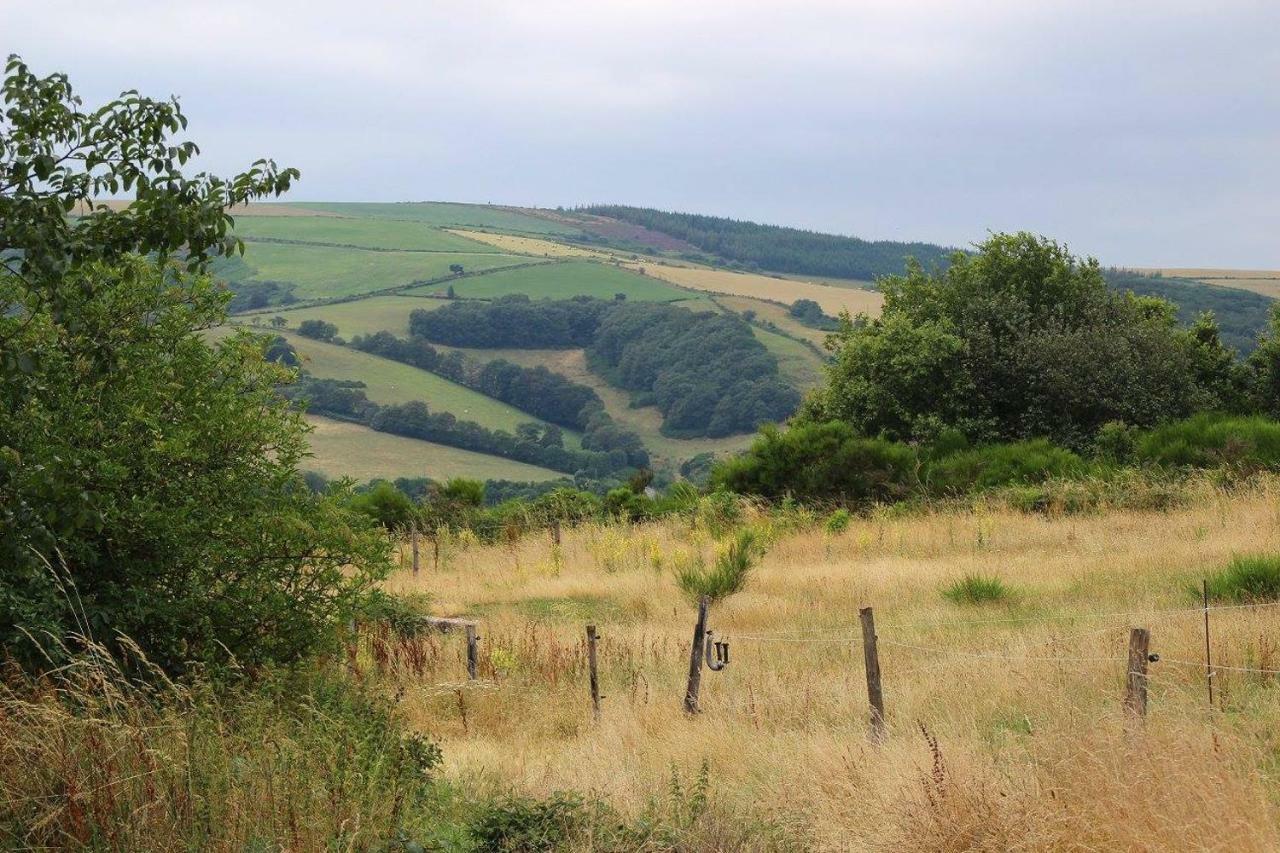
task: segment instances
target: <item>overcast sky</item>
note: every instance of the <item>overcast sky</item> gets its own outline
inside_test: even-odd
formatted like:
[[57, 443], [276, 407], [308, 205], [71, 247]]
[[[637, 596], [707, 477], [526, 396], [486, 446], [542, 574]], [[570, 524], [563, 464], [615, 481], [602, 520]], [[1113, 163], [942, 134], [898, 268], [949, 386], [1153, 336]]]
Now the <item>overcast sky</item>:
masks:
[[775, 0], [572, 2], [521, 0], [239, 2], [0, 0], [0, 49], [21, 53], [37, 72], [65, 70], [90, 105], [132, 87], [149, 95], [179, 94], [207, 169], [226, 173], [264, 155], [303, 170], [293, 200], [450, 200], [546, 206], [615, 202], [726, 215], [874, 238], [919, 239], [963, 246], [994, 230], [1028, 229], [1051, 235], [1110, 264], [1280, 268], [1280, 3], [985, 0], [977, 2]]

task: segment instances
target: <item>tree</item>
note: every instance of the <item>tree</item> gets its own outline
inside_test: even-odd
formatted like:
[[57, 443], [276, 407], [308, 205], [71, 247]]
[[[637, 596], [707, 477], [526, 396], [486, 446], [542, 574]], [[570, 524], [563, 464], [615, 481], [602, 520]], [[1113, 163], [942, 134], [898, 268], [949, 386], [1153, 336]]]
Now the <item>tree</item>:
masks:
[[337, 337], [338, 327], [334, 324], [318, 319], [307, 319], [299, 323], [298, 334], [321, 341], [332, 341]]
[[956, 253], [946, 271], [930, 273], [913, 262], [905, 274], [880, 280], [886, 303], [879, 319], [847, 318], [832, 340], [835, 356], [826, 385], [807, 400], [800, 417], [807, 421], [843, 420], [861, 434], [927, 441], [952, 428], [976, 443], [1046, 437], [1070, 447], [1085, 447], [1103, 424], [1113, 420], [1144, 427], [1200, 410], [1233, 406], [1240, 397], [1238, 379], [1229, 379], [1232, 355], [1223, 348], [1211, 318], [1189, 331], [1178, 329], [1172, 304], [1110, 290], [1095, 259], [1077, 259], [1058, 243], [1025, 233], [993, 235], [972, 254]]
[[[210, 345], [201, 332], [224, 321], [228, 295], [199, 272], [211, 255], [235, 249], [224, 207], [285, 189], [297, 172], [264, 163], [228, 181], [204, 174], [188, 179], [179, 169], [196, 147], [167, 138], [186, 125], [175, 101], [158, 103], [131, 92], [97, 110], [84, 112], [63, 75], [39, 79], [13, 58], [2, 90], [6, 106], [0, 130], [0, 251], [18, 253], [15, 265], [0, 268], [0, 648], [30, 665], [46, 665], [86, 634], [113, 647], [128, 635], [154, 663], [179, 672], [191, 661], [235, 659], [246, 665], [296, 659], [335, 639], [335, 629], [390, 563], [386, 539], [330, 498], [311, 494], [296, 468], [306, 451], [305, 423], [275, 391], [292, 371], [263, 357], [269, 341], [242, 331]], [[90, 203], [96, 193], [133, 190], [136, 201], [121, 211]], [[186, 272], [174, 263], [183, 250]]]
[[456, 294], [453, 285], [448, 285], [446, 293], [446, 298], [451, 299], [451, 300], [456, 298]]
[[[456, 263], [452, 263], [449, 267], [450, 272], [455, 275], [460, 275], [464, 273], [464, 268], [462, 264]], [[450, 286], [450, 290], [452, 290], [452, 286]]]
[[288, 323], [287, 319], [280, 315], [276, 315], [271, 318], [269, 322], [272, 328], [279, 329], [285, 327]]

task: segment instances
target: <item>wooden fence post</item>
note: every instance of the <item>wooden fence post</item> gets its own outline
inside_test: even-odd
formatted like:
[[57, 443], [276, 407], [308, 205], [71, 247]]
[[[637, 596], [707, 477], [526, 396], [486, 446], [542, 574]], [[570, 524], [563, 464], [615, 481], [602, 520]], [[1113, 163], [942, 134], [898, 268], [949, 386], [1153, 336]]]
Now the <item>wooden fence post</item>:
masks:
[[433, 548], [433, 570], [438, 571], [440, 563], [440, 555], [439, 530], [432, 536]]
[[1147, 628], [1131, 628], [1127, 662], [1126, 693], [1124, 705], [1126, 712], [1140, 720], [1145, 719], [1147, 708], [1149, 648], [1150, 635]]
[[598, 637], [594, 624], [586, 627], [590, 691], [594, 720], [599, 723], [601, 715], [597, 659], [597, 643]]
[[474, 680], [477, 678], [478, 651], [478, 643], [479, 639], [475, 624], [469, 624], [465, 626], [467, 646], [467, 667], [469, 679]]
[[550, 533], [552, 544], [558, 547], [561, 543], [561, 522], [557, 519], [552, 521], [550, 528]]
[[1209, 705], [1212, 710], [1214, 706], [1214, 690], [1210, 640], [1210, 614], [1207, 578], [1203, 578], [1202, 583], [1203, 606], [1204, 612], [1204, 640], [1206, 679]]
[[703, 649], [709, 601], [708, 596], [701, 596], [699, 600], [698, 616], [694, 629], [686, 694], [684, 700], [684, 709], [687, 714], [694, 714], [699, 713], [698, 701], [702, 668]]
[[886, 735], [881, 673], [878, 657], [878, 648], [874, 622], [874, 616], [872, 607], [864, 607], [859, 612], [862, 632], [865, 669], [870, 710], [871, 738], [876, 741], [882, 741]]
[[412, 570], [415, 575], [418, 574], [420, 568], [419, 555], [419, 538], [417, 526], [415, 524], [411, 529]]

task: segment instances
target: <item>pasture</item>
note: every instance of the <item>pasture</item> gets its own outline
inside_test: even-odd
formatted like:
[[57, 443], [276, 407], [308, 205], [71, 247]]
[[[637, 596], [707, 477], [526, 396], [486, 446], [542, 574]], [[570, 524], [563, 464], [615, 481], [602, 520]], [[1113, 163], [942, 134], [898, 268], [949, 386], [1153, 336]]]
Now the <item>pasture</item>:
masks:
[[307, 420], [312, 429], [308, 437], [312, 456], [302, 462], [303, 470], [315, 470], [331, 478], [352, 477], [358, 480], [428, 477], [440, 481], [455, 477], [536, 482], [564, 477], [559, 472], [499, 457], [425, 441], [379, 432], [360, 425], [309, 414]]
[[467, 271], [496, 268], [529, 262], [527, 258], [513, 255], [361, 250], [341, 247], [301, 244], [249, 243], [243, 260], [251, 271], [249, 275], [231, 280], [232, 285], [239, 280], [278, 281], [296, 284], [294, 294], [300, 301], [355, 295], [396, 287], [408, 287], [414, 283], [449, 276], [451, 264], [462, 264]]
[[492, 247], [418, 222], [330, 216], [266, 216], [245, 215], [236, 217], [234, 233], [247, 240], [283, 240], [378, 249], [496, 254]]
[[[509, 790], [542, 797], [564, 789], [591, 793], [630, 817], [642, 814], [659, 792], [699, 790], [696, 780], [705, 771], [703, 813], [688, 829], [695, 849], [726, 849], [734, 838], [754, 838], [761, 848], [840, 850], [1277, 850], [1280, 715], [1274, 671], [1280, 667], [1274, 607], [1214, 609], [1215, 708], [1206, 700], [1203, 615], [1194, 592], [1201, 578], [1240, 553], [1275, 553], [1280, 546], [1277, 483], [1268, 481], [1230, 494], [1205, 486], [1192, 505], [1167, 511], [1113, 511], [1062, 517], [1023, 514], [993, 505], [918, 514], [884, 513], [855, 519], [840, 533], [775, 516], [747, 516], [771, 545], [742, 592], [712, 607], [709, 627], [733, 649], [727, 669], [702, 673], [701, 714], [692, 718], [681, 711], [694, 609], [672, 580], [675, 568], [723, 548], [703, 521], [567, 529], [559, 547], [540, 535], [489, 548], [448, 540], [440, 571], [395, 574], [386, 585], [393, 592], [429, 595], [436, 614], [480, 618], [478, 680], [467, 682], [460, 636], [382, 645], [386, 682], [408, 724], [441, 740], [448, 783], [476, 793]], [[874, 606], [888, 733], [879, 746], [871, 740], [858, 610]], [[1150, 705], [1144, 726], [1122, 712], [1129, 627], [1151, 630]], [[997, 578], [1007, 593], [985, 604], [955, 604], [943, 593], [969, 575]], [[589, 623], [599, 630], [601, 718], [592, 722], [583, 632]]]
[[277, 315], [284, 317], [290, 326], [296, 328], [303, 320], [318, 319], [332, 323], [338, 327], [340, 336], [349, 339], [357, 335], [365, 335], [383, 331], [389, 331], [399, 336], [408, 336], [409, 314], [414, 310], [420, 309], [433, 310], [448, 303], [444, 300], [428, 299], [393, 294], [330, 304], [291, 309], [270, 310], [260, 315], [262, 320]]
[[690, 266], [679, 266], [651, 261], [625, 263], [627, 267], [643, 271], [648, 275], [687, 288], [721, 294], [779, 301], [788, 304], [802, 298], [810, 299], [818, 303], [827, 314], [836, 315], [842, 310], [848, 310], [851, 314], [864, 313], [873, 316], [878, 315], [884, 298], [877, 292], [846, 287], [835, 287], [757, 274]]
[[822, 347], [829, 333], [806, 326], [790, 315], [787, 308], [777, 303], [754, 298], [722, 296], [714, 298], [722, 307], [739, 314], [753, 310], [758, 320], [771, 322], [787, 334], [809, 341], [818, 347]]
[[553, 258], [593, 258], [603, 260], [609, 260], [616, 256], [612, 253], [583, 248], [545, 239], [497, 233], [457, 229], [451, 229], [450, 233], [478, 242], [487, 244], [503, 252]]
[[457, 296], [464, 298], [493, 299], [512, 294], [526, 294], [535, 299], [566, 299], [582, 295], [609, 300], [619, 293], [634, 301], [675, 301], [693, 296], [689, 292], [615, 266], [589, 260], [574, 259], [547, 263], [474, 277], [454, 282], [445, 282], [414, 288], [409, 292], [444, 294], [451, 284]]
[[778, 360], [779, 371], [783, 378], [802, 391], [818, 386], [825, 377], [823, 359], [806, 345], [786, 336], [752, 325], [752, 333]]
[[1268, 297], [1280, 299], [1280, 271], [1272, 270], [1251, 270], [1196, 268], [1166, 268], [1164, 269], [1144, 269], [1139, 271], [1149, 273], [1158, 272], [1166, 276], [1192, 279], [1209, 285], [1247, 290]]
[[296, 205], [307, 210], [354, 217], [365, 217], [383, 220], [400, 220], [416, 222], [435, 227], [465, 227], [495, 229], [520, 233], [543, 234], [577, 234], [579, 230], [567, 224], [523, 212], [517, 208], [449, 202], [414, 202], [392, 203], [360, 202], [301, 202]]

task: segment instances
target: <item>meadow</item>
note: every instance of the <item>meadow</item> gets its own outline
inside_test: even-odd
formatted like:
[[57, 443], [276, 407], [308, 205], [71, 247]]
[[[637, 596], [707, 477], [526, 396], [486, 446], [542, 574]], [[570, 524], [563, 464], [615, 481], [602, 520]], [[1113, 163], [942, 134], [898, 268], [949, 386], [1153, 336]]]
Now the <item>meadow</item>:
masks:
[[457, 227], [490, 228], [522, 233], [543, 234], [578, 234], [579, 230], [564, 223], [523, 212], [517, 208], [449, 202], [415, 202], [393, 203], [355, 202], [299, 202], [290, 204], [309, 210], [354, 217], [364, 217], [382, 220], [400, 220], [417, 222], [436, 227]]
[[280, 240], [322, 244], [344, 245], [367, 248], [493, 254], [493, 248], [450, 232], [428, 226], [420, 222], [331, 216], [296, 216], [292, 217], [244, 215], [236, 217], [234, 233], [247, 240]]
[[[460, 264], [468, 271], [490, 269], [528, 262], [528, 258], [512, 255], [366, 250], [311, 244], [281, 244], [260, 242], [247, 244], [244, 261], [252, 271], [246, 280], [287, 282], [297, 285], [293, 293], [299, 301], [355, 295], [396, 287], [407, 287], [413, 283], [449, 276], [451, 265]], [[293, 223], [306, 220], [291, 218], [282, 221]]]
[[1208, 285], [1247, 290], [1268, 297], [1280, 299], [1280, 271], [1268, 270], [1212, 269], [1208, 268], [1166, 268], [1162, 269], [1146, 269], [1141, 272], [1158, 272], [1166, 276], [1192, 279]]
[[697, 295], [654, 279], [614, 266], [590, 260], [573, 259], [488, 274], [455, 282], [438, 283], [411, 289], [410, 293], [445, 294], [451, 285], [457, 296], [465, 298], [493, 299], [516, 293], [526, 294], [535, 299], [565, 299], [583, 295], [603, 299], [613, 299], [616, 293], [625, 293], [628, 299], [639, 301], [677, 301]]
[[615, 253], [584, 248], [550, 240], [508, 234], [458, 229], [451, 229], [450, 233], [492, 246], [504, 252], [556, 258], [593, 258], [601, 260], [611, 260], [616, 257]]
[[[513, 791], [538, 798], [573, 790], [635, 817], [666, 796], [689, 796], [705, 766], [702, 811], [682, 835], [687, 849], [1053, 850], [1273, 850], [1280, 846], [1276, 753], [1280, 747], [1275, 608], [1243, 607], [1212, 610], [1215, 706], [1206, 701], [1203, 615], [1195, 592], [1201, 579], [1240, 554], [1275, 553], [1280, 544], [1280, 483], [1266, 479], [1231, 493], [1200, 485], [1192, 503], [1167, 511], [1114, 510], [1079, 516], [1029, 515], [990, 505], [855, 517], [845, 529], [747, 514], [771, 545], [743, 591], [712, 608], [710, 626], [733, 650], [726, 670], [703, 673], [701, 714], [691, 718], [681, 710], [694, 608], [673, 581], [673, 569], [720, 549], [708, 523], [680, 521], [634, 527], [586, 526], [566, 532], [558, 547], [541, 535], [490, 548], [448, 540], [440, 570], [393, 575], [387, 589], [429, 597], [433, 613], [480, 618], [479, 680], [466, 681], [461, 638], [368, 641], [407, 724], [441, 741], [448, 784], [484, 796]], [[858, 610], [874, 606], [889, 730], [883, 744], [870, 740]], [[1144, 726], [1122, 712], [1127, 635], [1132, 625], [1151, 629], [1150, 709]], [[603, 714], [593, 723], [585, 674], [585, 625], [598, 626]], [[964, 579], [983, 578], [991, 600], [966, 603]]]
[[826, 314], [835, 315], [846, 309], [852, 314], [865, 313], [871, 316], [878, 316], [884, 298], [875, 291], [844, 287], [836, 287], [759, 274], [691, 266], [680, 266], [652, 261], [627, 262], [628, 267], [682, 287], [721, 294], [779, 301], [788, 304], [802, 298], [816, 301]]
[[825, 378], [823, 359], [808, 346], [803, 343], [781, 334], [752, 325], [752, 334], [777, 358], [781, 375], [796, 387], [803, 391], [818, 386]]
[[339, 336], [349, 339], [357, 335], [367, 335], [382, 331], [389, 331], [399, 336], [408, 336], [409, 314], [416, 309], [433, 310], [447, 304], [446, 300], [430, 299], [393, 294], [330, 304], [291, 309], [269, 310], [260, 319], [278, 315], [285, 318], [291, 327], [297, 327], [303, 320], [318, 319], [337, 325]]
[[536, 466], [445, 445], [379, 432], [360, 425], [309, 414], [306, 419], [312, 428], [308, 438], [312, 456], [302, 463], [302, 468], [317, 471], [331, 478], [352, 477], [358, 480], [428, 477], [439, 480], [460, 477], [487, 479], [505, 479], [534, 482], [564, 477], [561, 473]]

